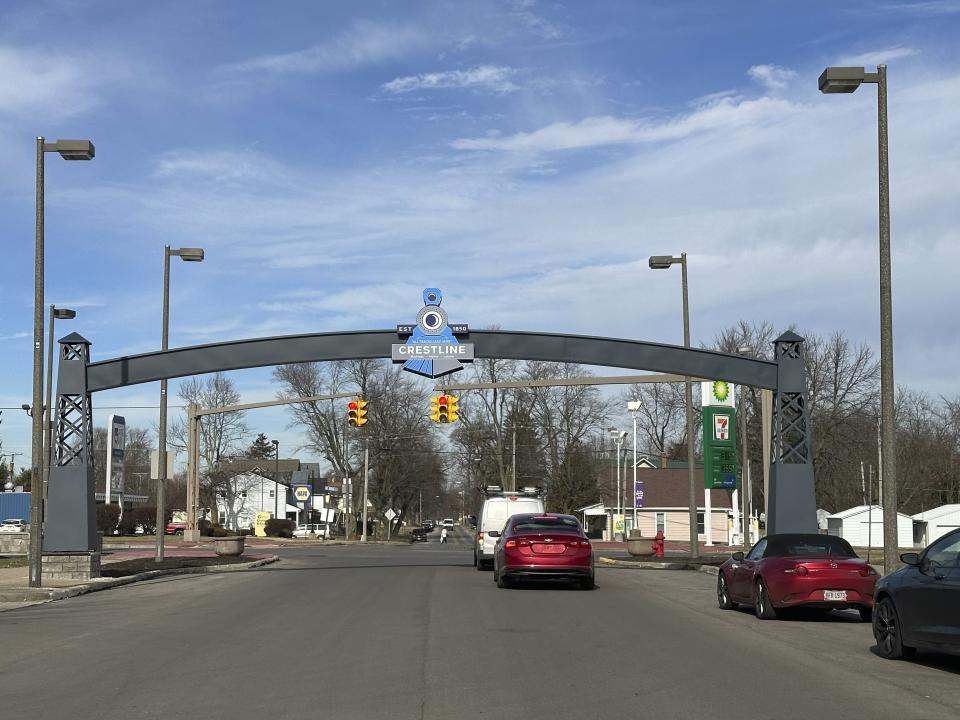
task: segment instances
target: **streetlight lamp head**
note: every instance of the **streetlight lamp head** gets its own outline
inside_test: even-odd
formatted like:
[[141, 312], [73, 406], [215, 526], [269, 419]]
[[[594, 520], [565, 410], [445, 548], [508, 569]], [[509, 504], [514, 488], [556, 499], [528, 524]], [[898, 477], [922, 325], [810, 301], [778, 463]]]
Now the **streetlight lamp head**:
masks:
[[628, 411], [632, 412], [636, 412], [642, 407], [642, 402], [638, 400], [631, 400], [633, 401], [628, 401], [627, 406]]
[[819, 77], [819, 88], [821, 92], [826, 94], [839, 93], [853, 93], [865, 79], [865, 71], [863, 67], [827, 67]]
[[668, 269], [674, 262], [674, 258], [671, 256], [650, 256], [648, 261], [650, 269]]
[[76, 316], [76, 311], [72, 309], [66, 308], [55, 308], [53, 314], [55, 319], [63, 320], [70, 319], [74, 319]]
[[94, 158], [95, 154], [95, 149], [93, 143], [88, 140], [80, 140], [58, 139], [54, 144], [54, 148], [61, 156], [64, 160], [90, 160]]
[[192, 262], [199, 262], [204, 260], [204, 250], [201, 248], [181, 248], [176, 250], [171, 250], [171, 254], [179, 256], [183, 261]]

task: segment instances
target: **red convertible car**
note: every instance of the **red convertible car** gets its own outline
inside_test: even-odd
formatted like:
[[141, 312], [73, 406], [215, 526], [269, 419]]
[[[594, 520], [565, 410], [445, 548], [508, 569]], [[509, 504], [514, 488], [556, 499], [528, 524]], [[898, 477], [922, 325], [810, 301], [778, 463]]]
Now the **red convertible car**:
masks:
[[857, 608], [864, 622], [871, 622], [875, 584], [879, 575], [840, 537], [814, 534], [777, 534], [760, 539], [747, 554], [738, 551], [722, 565], [718, 574], [717, 593], [719, 608], [733, 610], [738, 604], [751, 605], [759, 619], [776, 619], [779, 610], [799, 606], [807, 606], [828, 609]]

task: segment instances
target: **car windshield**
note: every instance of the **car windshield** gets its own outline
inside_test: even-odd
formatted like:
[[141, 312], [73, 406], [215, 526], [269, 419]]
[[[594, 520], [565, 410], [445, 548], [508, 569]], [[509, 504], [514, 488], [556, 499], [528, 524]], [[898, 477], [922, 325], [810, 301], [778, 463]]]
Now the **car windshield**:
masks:
[[824, 535], [814, 535], [794, 535], [772, 536], [768, 538], [768, 545], [763, 557], [816, 557], [823, 556], [827, 557], [856, 558], [857, 556], [847, 541], [839, 537]]
[[512, 530], [519, 533], [530, 532], [538, 533], [547, 532], [581, 533], [580, 523], [574, 517], [568, 516], [519, 516], [513, 521]]

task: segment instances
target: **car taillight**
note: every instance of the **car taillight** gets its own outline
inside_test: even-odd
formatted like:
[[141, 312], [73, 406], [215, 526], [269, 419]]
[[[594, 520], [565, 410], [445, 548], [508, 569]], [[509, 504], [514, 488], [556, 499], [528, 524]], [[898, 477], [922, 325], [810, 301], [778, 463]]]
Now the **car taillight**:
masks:
[[865, 565], [858, 569], [858, 574], [863, 577], [867, 577], [871, 575], [877, 575], [876, 571], [869, 565]]
[[581, 540], [576, 544], [580, 547], [587, 548], [591, 548], [591, 543], [587, 540]]
[[517, 547], [517, 541], [513, 540], [508, 540], [504, 545], [505, 548], [513, 548]]
[[801, 576], [806, 576], [808, 573], [808, 568], [803, 565], [798, 565], [793, 568], [785, 570], [784, 572], [790, 574], [795, 574]]
[[481, 544], [483, 542], [484, 538], [484, 531], [483, 533], [482, 531], [478, 533], [478, 540]]

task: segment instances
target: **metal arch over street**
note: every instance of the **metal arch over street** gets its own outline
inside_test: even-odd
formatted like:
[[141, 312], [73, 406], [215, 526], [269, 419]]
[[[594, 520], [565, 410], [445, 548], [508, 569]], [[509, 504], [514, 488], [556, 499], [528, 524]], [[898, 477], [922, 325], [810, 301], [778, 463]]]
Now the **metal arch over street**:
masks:
[[[93, 362], [87, 366], [87, 391], [93, 392], [166, 379], [248, 368], [307, 362], [358, 359], [391, 358], [391, 343], [396, 341], [396, 330], [323, 333], [250, 339], [181, 348]], [[702, 349], [624, 339], [534, 332], [471, 330], [470, 335], [476, 346], [476, 358], [486, 358], [549, 361], [673, 373], [773, 389], [777, 388], [777, 363]]]

